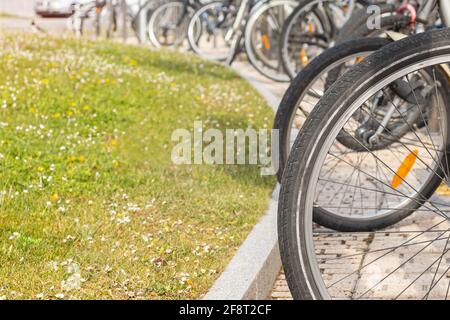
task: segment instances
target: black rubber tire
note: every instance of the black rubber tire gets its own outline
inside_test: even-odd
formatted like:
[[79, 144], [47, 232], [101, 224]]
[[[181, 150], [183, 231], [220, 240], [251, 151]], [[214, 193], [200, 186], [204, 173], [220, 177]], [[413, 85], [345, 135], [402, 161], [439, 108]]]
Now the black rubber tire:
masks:
[[[190, 16], [193, 14], [194, 8], [184, 2], [186, 1], [178, 0], [172, 0], [163, 3], [151, 12], [147, 25], [147, 34], [149, 38], [150, 42], [154, 47], [159, 48], [164, 47], [171, 48], [179, 46], [184, 40], [186, 36], [187, 31], [187, 27], [190, 20]], [[181, 18], [181, 24], [184, 24], [185, 29], [180, 33], [181, 37], [177, 39], [172, 43], [168, 45], [163, 44], [159, 42], [159, 41], [155, 35], [154, 28], [153, 24], [157, 16], [163, 8], [171, 6], [169, 5], [178, 5], [182, 7], [186, 10]]]
[[[251, 15], [245, 27], [244, 34], [244, 40], [245, 50], [249, 61], [252, 65], [259, 73], [272, 80], [276, 82], [289, 82], [291, 78], [287, 75], [283, 74], [275, 75], [262, 68], [260, 64], [267, 65], [263, 62], [260, 62], [257, 56], [254, 52], [254, 49], [252, 45], [252, 41], [251, 37], [254, 25], [261, 15], [262, 15], [269, 9], [283, 3], [283, 6], [291, 2], [293, 6], [296, 4], [295, 0], [274, 0], [270, 1], [267, 1], [263, 4], [250, 13]], [[277, 52], [279, 55], [279, 50]]]
[[149, 1], [140, 6], [140, 7], [137, 13], [134, 18], [133, 18], [131, 23], [134, 30], [140, 43], [144, 43], [147, 39], [148, 38], [148, 34], [146, 31], [145, 35], [146, 39], [141, 39], [139, 33], [139, 19], [142, 12], [142, 11], [146, 11], [146, 15], [145, 24], [147, 27], [152, 12], [158, 7], [164, 3], [164, 0], [152, 0], [154, 1]]
[[193, 14], [189, 22], [187, 29], [187, 38], [190, 49], [195, 53], [200, 56], [204, 58], [207, 58], [218, 61], [224, 61], [226, 60], [226, 56], [217, 58], [213, 58], [209, 56], [204, 56], [203, 52], [199, 49], [196, 43], [198, 39], [194, 39], [190, 31], [192, 30], [196, 22], [195, 20], [201, 12], [210, 7], [223, 4], [223, 1], [213, 1], [205, 4], [198, 8]]
[[[310, 261], [316, 256], [309, 245], [312, 240], [308, 235], [308, 226], [311, 222], [307, 219], [306, 192], [299, 192], [306, 189], [312, 174], [313, 162], [319, 151], [317, 147], [322, 145], [326, 138], [326, 132], [330, 130], [331, 124], [340, 118], [355, 99], [376, 83], [404, 67], [444, 55], [450, 62], [450, 29], [444, 29], [420, 34], [389, 44], [353, 68], [342, 77], [330, 88], [307, 120], [296, 140], [283, 175], [278, 208], [278, 228], [279, 246], [283, 265], [290, 291], [295, 299], [322, 299], [326, 297], [319, 290], [318, 284], [323, 280], [314, 277], [320, 273], [316, 261]], [[388, 223], [393, 224], [400, 217], [393, 217]], [[450, 96], [447, 85], [447, 96]], [[447, 131], [447, 140], [450, 134]]]
[[[290, 62], [288, 56], [288, 48], [285, 43], [288, 43], [289, 34], [291, 29], [291, 25], [296, 21], [298, 17], [305, 9], [317, 0], [302, 0], [299, 4], [289, 16], [283, 26], [280, 41], [279, 47], [280, 53], [279, 55], [284, 69], [286, 73], [292, 80], [295, 76], [290, 69]], [[313, 11], [320, 22], [320, 24], [323, 26], [327, 33], [332, 33], [332, 26], [330, 26], [326, 18], [321, 14], [320, 10]]]
[[[381, 4], [379, 5], [381, 17], [381, 29], [374, 31], [369, 29], [366, 23], [371, 14], [368, 14], [366, 8], [356, 9], [350, 18], [339, 31], [334, 40], [337, 45], [348, 40], [369, 36], [375, 36], [380, 34], [386, 30], [392, 30], [397, 31], [402, 29], [408, 24], [409, 20], [407, 17], [398, 15], [395, 14], [396, 7], [391, 4]], [[292, 13], [286, 22], [283, 27], [283, 31], [280, 42], [280, 58], [286, 73], [293, 79], [295, 76], [289, 66], [290, 62], [287, 56], [285, 43], [288, 36], [289, 24], [292, 24], [294, 19], [297, 19], [298, 11], [302, 10], [299, 5], [296, 12]], [[301, 3], [301, 5], [306, 6], [314, 0], [309, 0], [304, 3], [306, 4]]]
[[285, 164], [288, 158], [290, 149], [290, 129], [300, 101], [305, 96], [306, 92], [310, 85], [317, 77], [336, 63], [356, 54], [364, 52], [373, 52], [392, 42], [388, 40], [380, 38], [360, 38], [362, 39], [351, 40], [327, 50], [316, 58], [296, 76], [285, 93], [276, 113], [273, 128], [279, 130], [279, 169], [277, 173], [278, 181], [281, 181], [282, 174], [284, 170]]

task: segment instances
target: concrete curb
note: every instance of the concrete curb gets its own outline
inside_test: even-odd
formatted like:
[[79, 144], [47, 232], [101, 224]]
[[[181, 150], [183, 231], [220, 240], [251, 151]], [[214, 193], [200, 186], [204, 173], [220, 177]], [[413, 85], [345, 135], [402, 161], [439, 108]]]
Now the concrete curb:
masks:
[[266, 299], [269, 295], [272, 289], [277, 276], [281, 268], [281, 262], [277, 238], [276, 225], [278, 201], [279, 186], [278, 184], [272, 195], [267, 212], [264, 216], [253, 229], [224, 271], [203, 299], [210, 300], [255, 300]]
[[[281, 263], [276, 229], [279, 185], [277, 185], [272, 194], [266, 214], [262, 218], [255, 226], [224, 271], [203, 299], [208, 300], [249, 300], [266, 299], [271, 292], [277, 276], [281, 268]], [[267, 102], [275, 112], [278, 107], [278, 99], [261, 83], [256, 79], [241, 71], [239, 67], [233, 70], [235, 70], [245, 79], [251, 83], [267, 101]]]
[[272, 109], [275, 113], [277, 110], [279, 105], [280, 99], [279, 99], [271, 92], [266, 88], [264, 84], [259, 81], [254, 77], [242, 71], [242, 68], [239, 68], [239, 64], [235, 63], [236, 66], [232, 69], [237, 72], [240, 76], [248, 81], [265, 99], [268, 104]]

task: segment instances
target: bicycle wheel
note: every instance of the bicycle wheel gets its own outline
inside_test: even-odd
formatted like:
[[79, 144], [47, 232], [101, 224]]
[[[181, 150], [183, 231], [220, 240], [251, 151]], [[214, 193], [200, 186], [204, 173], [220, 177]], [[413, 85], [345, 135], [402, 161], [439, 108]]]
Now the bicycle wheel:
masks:
[[227, 31], [232, 25], [234, 16], [235, 16], [233, 7], [224, 5], [223, 1], [214, 1], [199, 8], [193, 15], [189, 22], [187, 36], [190, 48], [197, 54], [205, 58], [218, 61], [222, 61], [226, 59], [230, 48], [230, 42], [225, 39], [225, 35]]
[[349, 33], [343, 33], [339, 35], [336, 39], [336, 43], [340, 43], [348, 40], [360, 37], [374, 37], [379, 36], [386, 31], [395, 31], [406, 35], [411, 34], [411, 26], [409, 22], [409, 17], [401, 15], [388, 15], [381, 18], [380, 23], [380, 28], [373, 30], [369, 29], [366, 23], [361, 23], [361, 25], [357, 27]]
[[190, 17], [193, 13], [193, 9], [184, 1], [170, 1], [155, 9], [150, 16], [148, 24], [148, 33], [149, 39], [153, 46], [158, 48], [163, 47], [177, 47], [181, 45], [186, 36], [186, 32]]
[[153, 0], [151, 1], [147, 1], [140, 5], [139, 6], [136, 13], [135, 13], [131, 19], [131, 24], [134, 31], [138, 39], [141, 43], [145, 42], [147, 35], [148, 37], [148, 32], [145, 33], [145, 37], [143, 39], [141, 36], [139, 30], [140, 20], [143, 13], [145, 16], [145, 22], [147, 26], [151, 16], [152, 12], [164, 3], [164, 0]]
[[[332, 48], [327, 50], [311, 62], [312, 67], [306, 66], [294, 79], [284, 96], [277, 111], [274, 123], [274, 128], [280, 130], [279, 154], [279, 168], [277, 176], [280, 181], [289, 152], [302, 124], [309, 113], [316, 104], [323, 94], [351, 65], [350, 63], [354, 63], [363, 58], [369, 53], [378, 50], [384, 44], [388, 43], [388, 40], [374, 38], [370, 39], [358, 38], [350, 35], [350, 38], [355, 39], [344, 43], [346, 45], [339, 45], [339, 49]], [[381, 18], [381, 30], [391, 30], [399, 32], [409, 32], [409, 18], [402, 16], [390, 16]], [[354, 29], [353, 34], [364, 36], [371, 32], [364, 24]], [[341, 142], [350, 148], [356, 150], [361, 147], [351, 139], [345, 139], [342, 137]], [[379, 35], [377, 32], [372, 35]], [[320, 59], [317, 63], [314, 61]]]
[[284, 69], [291, 79], [313, 59], [330, 46], [337, 32], [338, 28], [343, 25], [353, 11], [354, 5], [354, 1], [349, 1], [347, 6], [344, 2], [338, 2], [331, 0], [303, 0], [295, 9], [288, 18], [283, 26], [280, 41], [280, 58]]
[[[282, 100], [276, 113], [273, 129], [279, 130], [279, 169], [277, 175], [279, 181], [281, 181], [283, 171], [291, 148], [297, 136], [302, 125], [327, 88], [341, 75], [350, 67], [362, 59], [390, 42], [388, 39], [376, 38], [364, 38], [349, 41], [327, 50], [316, 58], [297, 75], [291, 83]], [[329, 79], [329, 73], [332, 73], [332, 79]]]
[[[386, 29], [383, 25], [383, 21], [388, 17], [395, 16], [400, 17], [400, 15], [396, 15], [396, 10], [398, 7], [398, 5], [390, 4], [380, 4], [378, 6], [381, 15], [380, 28], [373, 30], [369, 29], [367, 23], [372, 15], [372, 13], [367, 11], [367, 7], [361, 8], [354, 11], [354, 12], [348, 20], [342, 27], [337, 34], [335, 38], [335, 41], [337, 44], [343, 42], [356, 38], [365, 36], [373, 32], [381, 32]], [[405, 16], [403, 17], [406, 19], [408, 18]]]
[[287, 82], [291, 80], [285, 73], [279, 57], [279, 44], [283, 23], [298, 3], [296, 0], [271, 0], [260, 6], [255, 10], [251, 12], [251, 15], [246, 25], [244, 33], [244, 39], [245, 49], [248, 59], [255, 69], [263, 75], [275, 81], [282, 82]]
[[[380, 21], [380, 28], [375, 30], [371, 30], [368, 28], [366, 23], [362, 23], [359, 27], [353, 30], [353, 32], [346, 35], [351, 39], [362, 36], [367, 37], [374, 37], [382, 35], [386, 31], [395, 31], [406, 35], [411, 33], [411, 26], [409, 21], [409, 17], [401, 15], [386, 15]], [[361, 146], [350, 137], [349, 137], [344, 133], [339, 136], [340, 142], [347, 147], [356, 151], [361, 150]], [[342, 67], [337, 67], [330, 71], [327, 78], [328, 83], [332, 83], [338, 79], [343, 72]], [[407, 124], [397, 126], [395, 130], [395, 134], [401, 135], [409, 130]], [[378, 145], [377, 148], [383, 149], [390, 141], [384, 141], [384, 143]], [[408, 116], [414, 117], [418, 116], [417, 112], [411, 112]], [[341, 41], [342, 38], [338, 40]]]
[[[388, 45], [351, 69], [329, 89], [310, 115], [295, 142], [284, 174], [280, 196], [278, 229], [280, 249], [287, 280], [294, 298], [303, 299], [409, 299], [447, 298], [450, 286], [448, 265], [450, 232], [449, 201], [438, 197], [429, 198], [442, 181], [449, 182], [448, 153], [450, 111], [445, 105], [450, 99], [448, 68], [439, 66], [450, 61], [450, 29], [417, 35]], [[407, 122], [403, 117], [402, 101], [407, 90], [409, 99], [416, 101], [414, 108], [420, 110], [423, 126], [410, 124], [410, 132], [400, 137], [392, 136], [395, 142], [385, 149], [373, 151], [368, 147], [365, 152], [353, 152], [342, 146], [336, 137], [344, 130], [356, 137], [358, 129], [352, 122], [356, 115], [363, 113], [377, 124], [376, 110], [367, 109], [374, 97], [382, 97], [390, 103], [398, 117]], [[325, 209], [333, 207], [334, 218], [338, 223], [363, 225], [382, 219], [396, 222], [412, 214], [412, 216], [398, 224], [380, 232], [336, 232], [315, 226], [312, 219], [317, 205]], [[393, 93], [392, 86], [400, 81], [405, 84], [404, 91]], [[388, 136], [390, 131], [382, 122], [382, 133]]]

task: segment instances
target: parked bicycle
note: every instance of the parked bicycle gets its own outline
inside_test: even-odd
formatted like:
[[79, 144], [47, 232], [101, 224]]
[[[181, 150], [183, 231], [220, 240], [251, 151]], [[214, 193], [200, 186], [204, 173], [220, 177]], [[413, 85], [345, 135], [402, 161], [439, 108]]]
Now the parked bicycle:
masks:
[[148, 33], [150, 41], [154, 47], [180, 47], [186, 38], [187, 31], [189, 22], [195, 11], [204, 4], [208, 2], [207, 0], [172, 0], [160, 5], [150, 16], [148, 24]]
[[[436, 18], [430, 18], [428, 22], [415, 20], [412, 26], [411, 21], [411, 15], [417, 16], [417, 11], [397, 13], [399, 5], [383, 5], [380, 12], [384, 15], [380, 18], [378, 29], [372, 30], [367, 27], [367, 20], [370, 16], [365, 8], [359, 9], [342, 28], [335, 41], [342, 44], [327, 50], [306, 65], [297, 75], [287, 90], [277, 111], [274, 123], [274, 129], [280, 130], [279, 168], [278, 177], [280, 182], [285, 163], [291, 147], [304, 121], [323, 94], [348, 68], [357, 63], [374, 51], [381, 48], [381, 45], [389, 43], [390, 38], [385, 32], [389, 30], [409, 35], [413, 30], [424, 30], [430, 27], [436, 22]], [[416, 6], [420, 13], [422, 9], [427, 11], [431, 9], [424, 8], [424, 4]], [[383, 40], [376, 39], [374, 40], [362, 38], [369, 37], [382, 36]], [[356, 39], [349, 42], [345, 39]], [[428, 0], [427, 4], [432, 4]]]
[[[448, 142], [449, 138], [449, 112], [446, 104], [450, 98], [450, 70], [446, 64], [450, 62], [450, 29], [430, 31], [392, 42], [358, 63], [332, 84], [309, 115], [294, 143], [283, 176], [279, 204], [279, 219], [278, 230], [281, 254], [288, 284], [295, 299], [407, 299], [448, 298], [450, 286], [448, 265], [450, 232], [449, 203], [432, 195], [442, 182], [449, 184]], [[450, 2], [440, 0], [439, 4], [440, 18], [447, 25], [450, 20]], [[431, 18], [429, 11], [424, 20]], [[381, 231], [374, 230], [390, 227]]]
[[190, 21], [188, 29], [188, 41], [193, 51], [204, 57], [224, 61], [231, 65], [239, 53], [244, 51], [253, 67], [262, 74], [275, 81], [286, 81], [290, 80], [284, 74], [278, 58], [278, 45], [283, 23], [289, 14], [298, 3], [294, 0], [266, 0], [260, 1], [242, 0], [237, 7], [233, 1], [220, 2], [216, 1], [199, 8]]

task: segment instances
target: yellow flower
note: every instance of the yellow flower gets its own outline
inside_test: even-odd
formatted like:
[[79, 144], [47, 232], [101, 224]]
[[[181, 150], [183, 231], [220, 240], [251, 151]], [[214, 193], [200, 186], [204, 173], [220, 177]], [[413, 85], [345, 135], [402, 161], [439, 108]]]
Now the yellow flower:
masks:
[[74, 156], [70, 156], [68, 160], [70, 161], [68, 162], [75, 162], [77, 159], [78, 158]]
[[90, 111], [91, 109], [92, 108], [88, 105], [85, 105], [83, 108], [84, 111]]
[[49, 84], [49, 80], [48, 79], [45, 79], [41, 80], [41, 83], [45, 85], [48, 85]]
[[38, 172], [43, 172], [44, 170], [45, 169], [41, 166], [40, 166], [37, 168]]
[[82, 163], [84, 163], [86, 159], [82, 154], [79, 158], [79, 161]]
[[50, 199], [51, 199], [52, 202], [56, 202], [60, 199], [59, 198], [58, 194], [53, 194]]

